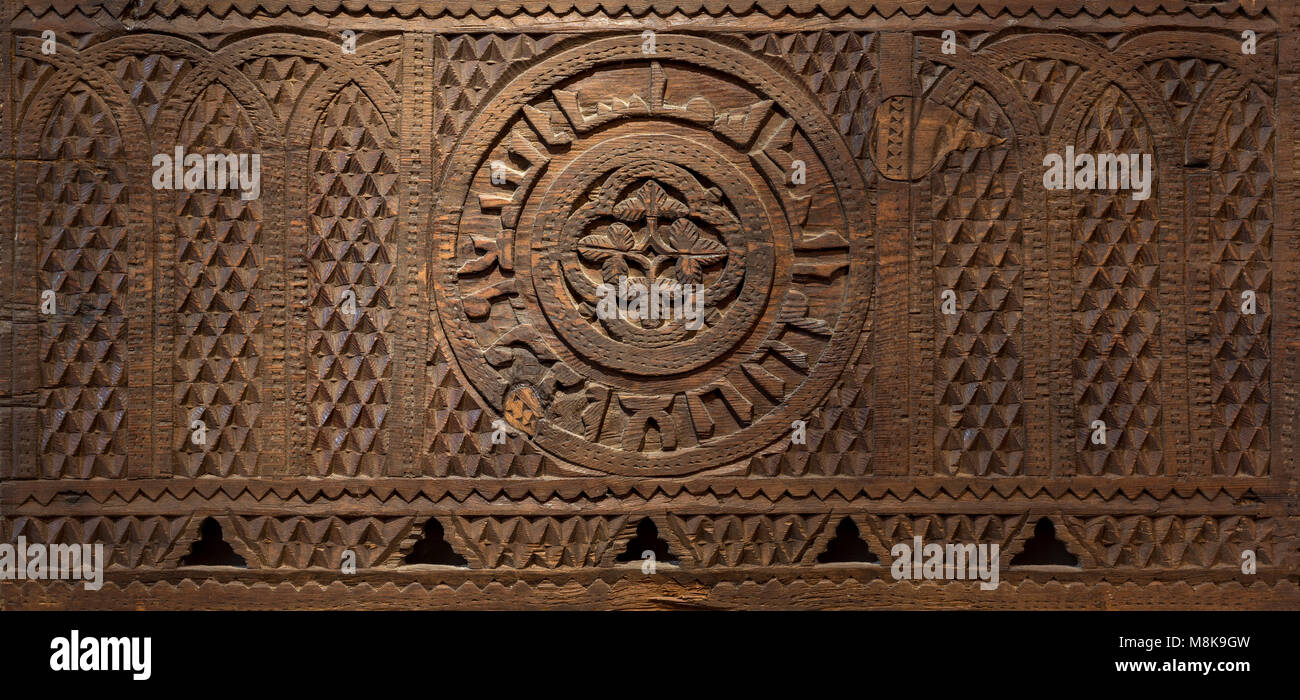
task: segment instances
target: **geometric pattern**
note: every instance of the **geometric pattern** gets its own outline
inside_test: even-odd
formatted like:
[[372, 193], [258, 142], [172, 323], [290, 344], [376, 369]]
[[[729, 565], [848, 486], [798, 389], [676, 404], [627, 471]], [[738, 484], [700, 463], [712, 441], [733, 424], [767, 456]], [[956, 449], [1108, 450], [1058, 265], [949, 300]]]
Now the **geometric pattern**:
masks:
[[[355, 83], [345, 86], [323, 114], [313, 143], [309, 201], [311, 227], [307, 251], [310, 269], [308, 337], [312, 450], [316, 476], [380, 474], [386, 450], [381, 431], [388, 412], [391, 370], [388, 334], [393, 321], [393, 303], [389, 296], [394, 268], [398, 181], [395, 145], [377, 108]], [[355, 305], [355, 313], [345, 313], [344, 304]]]
[[1243, 516], [1123, 516], [1102, 516], [1087, 518], [1068, 516], [1064, 519], [1095, 566], [1110, 568], [1132, 567], [1185, 568], [1229, 567], [1240, 570], [1243, 550], [1253, 550], [1259, 567], [1278, 565], [1283, 554], [1274, 550], [1275, 532], [1279, 524], [1270, 518], [1259, 519]]
[[501, 478], [517, 476], [534, 477], [541, 474], [544, 458], [540, 451], [516, 431], [507, 433], [504, 444], [492, 444], [493, 420], [456, 377], [444, 352], [438, 349], [426, 375], [431, 388], [426, 420], [422, 471], [427, 477], [483, 477]]
[[972, 120], [978, 130], [1008, 138], [1004, 145], [953, 152], [931, 177], [932, 195], [930, 212], [935, 238], [935, 283], [940, 290], [952, 290], [956, 296], [957, 314], [936, 314], [940, 335], [936, 371], [936, 440], [940, 474], [1013, 475], [1020, 473], [1025, 443], [1021, 395], [1023, 368], [1020, 350], [1023, 288], [1020, 178], [1022, 165], [1010, 146], [1014, 137], [1007, 119], [982, 89], [971, 89], [956, 110]]
[[450, 539], [463, 543], [471, 568], [518, 568], [537, 567], [548, 569], [594, 566], [602, 562], [626, 521], [626, 516], [563, 517], [485, 517], [453, 518], [455, 536]]
[[[262, 199], [243, 200], [240, 190], [175, 190], [178, 231], [176, 246], [177, 278], [177, 425], [174, 440], [177, 472], [183, 476], [256, 474], [258, 446], [256, 431], [260, 409], [260, 379], [262, 307], [259, 298], [259, 279], [262, 271], [261, 230], [264, 217]], [[262, 152], [254, 140], [254, 130], [238, 101], [225, 86], [215, 81], [203, 90], [182, 123], [179, 141], [187, 154], [257, 154]], [[202, 421], [206, 430], [206, 444], [194, 444], [190, 428], [193, 421]]]
[[1082, 70], [1077, 64], [1054, 58], [1047, 59], [1026, 59], [1010, 65], [1003, 69], [1003, 73], [1014, 83], [1025, 99], [1036, 107], [1039, 127], [1045, 130], [1049, 127], [1060, 99], [1072, 85], [1075, 78]]
[[998, 544], [1001, 550], [1002, 566], [1006, 565], [1006, 557], [1017, 548], [1012, 545], [1027, 537], [1024, 515], [879, 515], [870, 514], [855, 518], [860, 525], [863, 538], [873, 544], [880, 543], [879, 555], [884, 566], [893, 566], [892, 544], [904, 543], [911, 547], [916, 536], [926, 543], [981, 544]]
[[51, 70], [50, 64], [25, 57], [15, 57], [12, 67], [12, 78], [10, 99], [17, 105], [22, 105], [31, 95], [36, 86], [50, 74]]
[[[1074, 227], [1075, 394], [1078, 416], [1076, 447], [1080, 472], [1091, 475], [1157, 475], [1162, 471], [1160, 375], [1159, 255], [1158, 178], [1153, 166], [1150, 199], [1139, 200], [1123, 189], [1075, 190], [1070, 218]], [[1075, 153], [1153, 154], [1155, 149], [1141, 116], [1130, 99], [1116, 86], [1110, 85], [1101, 93], [1082, 124], [1075, 145]], [[1091, 445], [1092, 422], [1105, 422], [1107, 444]]]
[[[860, 353], [855, 363], [846, 369], [836, 387], [828, 394], [821, 407], [805, 418], [806, 445], [791, 445], [788, 440], [778, 445], [775, 452], [758, 454], [750, 459], [749, 474], [753, 476], [780, 477], [810, 476], [815, 477], [845, 476], [859, 477], [871, 474], [872, 422], [872, 368], [870, 351]], [[860, 347], [870, 348], [870, 334], [864, 331]]]
[[783, 59], [817, 96], [849, 144], [851, 153], [865, 166], [869, 161], [867, 148], [878, 85], [877, 80], [875, 33], [818, 31], [814, 32], [756, 34], [747, 36], [750, 48], [754, 53]]
[[147, 123], [152, 125], [156, 120], [160, 106], [168, 94], [169, 89], [185, 78], [194, 67], [188, 59], [157, 54], [139, 56], [127, 56], [118, 60], [110, 69], [123, 88], [130, 96], [133, 104]]
[[440, 152], [447, 153], [488, 91], [512, 64], [530, 59], [546, 51], [559, 38], [555, 33], [537, 36], [525, 34], [484, 34], [480, 35], [440, 35], [434, 38], [434, 103], [436, 119], [434, 129]]
[[233, 533], [226, 533], [226, 539], [244, 545], [236, 550], [253, 555], [247, 562], [250, 568], [287, 568], [300, 569], [320, 567], [339, 571], [344, 562], [345, 553], [351, 552], [358, 571], [378, 564], [393, 553], [411, 527], [413, 517], [386, 517], [231, 516], [229, 520]]
[[21, 536], [29, 543], [69, 545], [102, 544], [105, 566], [131, 569], [168, 565], [180, 554], [174, 554], [191, 516], [104, 516], [37, 518], [21, 516], [14, 518], [4, 541], [13, 543]]
[[[1215, 133], [1210, 197], [1212, 326], [1210, 331], [1214, 437], [1211, 451], [1214, 475], [1267, 476], [1269, 471], [1270, 337], [1272, 298], [1273, 179], [1274, 125], [1267, 101], [1253, 86], [1229, 107], [1222, 126]], [[1255, 314], [1242, 314], [1243, 292], [1254, 291], [1256, 298]]]
[[38, 293], [54, 290], [57, 314], [41, 317], [41, 476], [48, 478], [124, 478], [126, 461], [126, 361], [127, 321], [125, 310], [128, 264], [127, 247], [128, 193], [123, 140], [107, 107], [88, 85], [80, 82], [63, 96], [40, 143], [42, 162], [38, 165], [37, 185], [41, 249]]
[[281, 121], [287, 121], [294, 107], [298, 105], [302, 91], [323, 72], [323, 67], [320, 63], [298, 56], [285, 56], [283, 57], [260, 57], [241, 65], [241, 69], [249, 79], [261, 89]]
[[672, 516], [669, 521], [672, 529], [683, 543], [689, 543], [687, 565], [695, 567], [778, 566], [804, 563], [807, 557], [818, 553], [810, 551], [810, 547], [828, 521], [826, 513], [813, 515], [755, 516]]
[[1174, 112], [1181, 132], [1185, 132], [1192, 114], [1205, 90], [1214, 80], [1219, 71], [1223, 69], [1223, 65], [1217, 62], [1194, 58], [1175, 59], [1165, 58], [1149, 64], [1145, 67], [1145, 75], [1161, 90], [1161, 96]]

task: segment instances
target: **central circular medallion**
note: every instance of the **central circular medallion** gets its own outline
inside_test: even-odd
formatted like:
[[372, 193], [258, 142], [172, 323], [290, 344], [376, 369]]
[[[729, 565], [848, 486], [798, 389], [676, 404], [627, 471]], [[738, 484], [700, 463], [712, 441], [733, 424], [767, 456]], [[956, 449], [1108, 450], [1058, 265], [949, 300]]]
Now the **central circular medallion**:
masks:
[[752, 56], [699, 37], [660, 35], [654, 55], [642, 54], [638, 35], [595, 40], [539, 62], [519, 75], [476, 116], [449, 161], [440, 190], [434, 257], [439, 342], [450, 349], [459, 372], [493, 409], [549, 453], [574, 465], [620, 474], [681, 474], [727, 465], [768, 446], [819, 403], [848, 360], [869, 303], [872, 259], [860, 176], [841, 139], [804, 90]]
[[[647, 378], [682, 377], [688, 385], [700, 379], [682, 376], [742, 347], [761, 319], [771, 295], [779, 242], [789, 243], [788, 229], [772, 235], [782, 219], [770, 216], [750, 184], [757, 176], [687, 130], [658, 125], [651, 141], [632, 123], [598, 135], [590, 148], [571, 148], [578, 157], [550, 167], [538, 187], [538, 207], [525, 209], [517, 243], [532, 248], [530, 260], [521, 260], [520, 274], [529, 277], [540, 308], [569, 358], [594, 378], [642, 390]], [[620, 309], [637, 300], [637, 290], [659, 302], [637, 314], [600, 314], [600, 301], [608, 296]], [[699, 319], [687, 319], [697, 308]]]

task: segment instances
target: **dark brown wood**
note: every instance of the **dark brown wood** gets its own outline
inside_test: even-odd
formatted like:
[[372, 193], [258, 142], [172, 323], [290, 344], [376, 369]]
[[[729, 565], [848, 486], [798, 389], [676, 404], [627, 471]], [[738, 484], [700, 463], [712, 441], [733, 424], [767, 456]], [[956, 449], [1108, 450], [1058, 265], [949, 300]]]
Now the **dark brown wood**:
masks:
[[[1026, 1], [536, 2], [96, 2], [4, 2], [0, 44], [0, 328], [0, 543], [105, 544], [110, 564], [99, 592], [72, 581], [0, 581], [4, 608], [547, 608], [855, 608], [1300, 608], [1296, 447], [1300, 272], [1296, 226], [1297, 15], [1290, 2]], [[998, 544], [1001, 585], [895, 580], [893, 545], [925, 542]], [[1069, 153], [1151, 155], [1150, 198], [1122, 188], [1046, 189], [1047, 157]], [[185, 153], [260, 157], [260, 191], [156, 188], [154, 156]], [[700, 286], [701, 324], [603, 316], [601, 287], [626, 280]], [[852, 536], [872, 551], [871, 561], [832, 561]], [[202, 565], [207, 546], [224, 546], [222, 565]]]

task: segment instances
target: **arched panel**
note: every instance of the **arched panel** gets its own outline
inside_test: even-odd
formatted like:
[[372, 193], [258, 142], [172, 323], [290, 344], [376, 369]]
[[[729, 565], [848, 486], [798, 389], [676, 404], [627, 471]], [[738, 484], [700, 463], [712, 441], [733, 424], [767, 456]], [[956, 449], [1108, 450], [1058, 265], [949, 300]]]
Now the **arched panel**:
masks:
[[[261, 392], [263, 341], [261, 286], [263, 247], [261, 243], [264, 207], [260, 199], [244, 199], [240, 189], [198, 190], [177, 189], [175, 201], [178, 232], [176, 243], [176, 393], [179, 422], [176, 439], [178, 471], [186, 476], [255, 474], [259, 447], [256, 428], [262, 407]], [[250, 121], [231, 91], [216, 81], [203, 89], [181, 123], [178, 140], [185, 154], [261, 154]], [[191, 427], [194, 421], [202, 421], [207, 440], [196, 444]]]
[[[1077, 418], [1077, 459], [1081, 472], [1093, 475], [1157, 475], [1163, 468], [1161, 404], [1161, 371], [1159, 293], [1159, 201], [1156, 168], [1151, 168], [1151, 197], [1139, 201], [1132, 191], [1120, 189], [1075, 190], [1072, 200], [1075, 358], [1074, 383]], [[1108, 85], [1085, 116], [1074, 141], [1076, 154], [1154, 154], [1156, 145], [1137, 107], [1119, 87]], [[1091, 444], [1094, 420], [1105, 423], [1107, 440], [1104, 446]]]
[[128, 194], [125, 143], [108, 107], [85, 82], [78, 82], [58, 100], [40, 140], [35, 184], [38, 206], [39, 257], [38, 288], [44, 304], [41, 327], [40, 449], [41, 475], [47, 478], [119, 478], [125, 476], [128, 449], [126, 437], [127, 387]]
[[1211, 162], [1211, 300], [1212, 312], [1210, 334], [1214, 432], [1211, 472], [1220, 476], [1265, 476], [1269, 474], [1270, 339], [1272, 296], [1272, 262], [1274, 171], [1274, 121], [1267, 96], [1254, 86], [1232, 103], [1216, 134]]
[[310, 313], [307, 328], [311, 445], [315, 475], [380, 475], [387, 452], [383, 428], [389, 409], [392, 369], [391, 332], [394, 316], [391, 282], [395, 267], [398, 183], [397, 148], [375, 104], [352, 82], [339, 92], [319, 120], [312, 141], [308, 198], [311, 225], [308, 244]]
[[936, 287], [955, 292], [956, 313], [937, 315], [936, 371], [936, 448], [940, 474], [1013, 475], [1021, 473], [1025, 446], [1022, 387], [1024, 371], [1022, 327], [1024, 289], [1021, 172], [1022, 165], [1011, 123], [986, 91], [976, 88], [969, 90], [955, 108], [981, 132], [1000, 136], [1004, 143], [986, 148], [952, 152], [931, 176], [931, 216], [935, 233], [933, 261]]

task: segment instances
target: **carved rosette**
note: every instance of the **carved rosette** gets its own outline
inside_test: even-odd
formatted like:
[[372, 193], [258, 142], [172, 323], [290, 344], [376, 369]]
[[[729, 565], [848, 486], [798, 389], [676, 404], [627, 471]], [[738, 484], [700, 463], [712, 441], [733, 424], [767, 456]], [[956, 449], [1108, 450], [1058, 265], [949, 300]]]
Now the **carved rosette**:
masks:
[[[478, 113], [448, 161], [437, 207], [434, 260], [439, 341], [450, 348], [467, 383], [508, 423], [564, 462], [616, 474], [672, 475], [724, 466], [757, 452], [788, 434], [792, 423], [815, 409], [847, 362], [870, 304], [873, 259], [864, 186], [841, 137], [804, 89], [749, 54], [703, 38], [661, 35], [653, 53], [643, 53], [640, 35], [594, 40], [536, 63], [524, 71]], [[624, 281], [696, 288], [703, 301], [703, 322], [609, 318], [596, 312], [600, 285]]]

